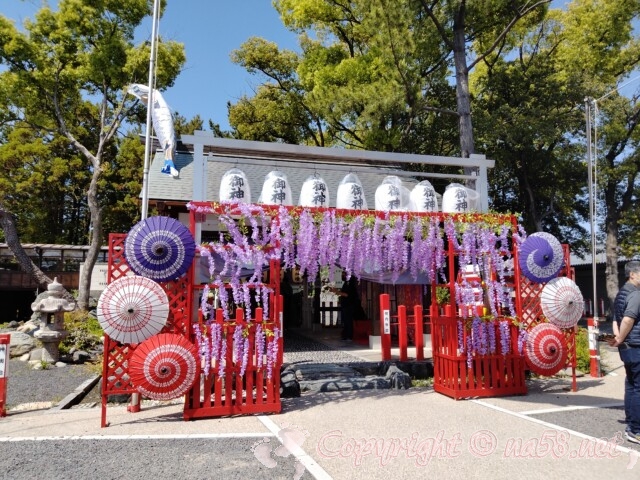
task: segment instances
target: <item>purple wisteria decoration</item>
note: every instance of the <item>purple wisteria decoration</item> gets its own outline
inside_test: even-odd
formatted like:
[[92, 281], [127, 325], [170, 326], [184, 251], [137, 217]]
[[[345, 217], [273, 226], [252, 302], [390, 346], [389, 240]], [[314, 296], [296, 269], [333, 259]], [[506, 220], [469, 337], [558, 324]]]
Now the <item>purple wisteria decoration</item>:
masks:
[[[447, 249], [452, 248], [459, 261], [455, 271], [466, 272], [456, 284], [455, 300], [468, 318], [458, 322], [458, 347], [461, 353], [466, 353], [469, 364], [474, 355], [501, 353], [506, 355], [511, 349], [511, 320], [506, 318], [516, 316], [512, 295], [513, 287], [506, 282], [513, 274], [512, 241], [521, 242], [526, 235], [522, 229], [516, 234], [509, 220], [469, 215], [447, 216], [442, 226], [440, 216], [360, 212], [343, 215], [332, 209], [291, 208], [251, 204], [205, 205], [187, 205], [199, 214], [216, 213], [226, 230], [218, 240], [198, 247], [201, 257], [208, 260], [210, 283], [204, 287], [201, 310], [212, 337], [207, 341], [196, 333], [196, 337], [203, 355], [216, 362], [222, 372], [226, 348], [223, 329], [232, 328], [234, 357], [245, 369], [249, 350], [249, 328], [255, 328], [255, 353], [258, 365], [262, 367], [264, 355], [269, 379], [278, 354], [279, 328], [270, 329], [251, 318], [257, 305], [263, 309], [262, 321], [269, 322], [270, 294], [274, 293], [262, 280], [262, 273], [273, 260], [278, 260], [285, 269], [296, 268], [311, 282], [320, 271], [328, 271], [332, 279], [336, 268], [341, 268], [349, 276], [373, 278], [385, 276], [395, 282], [402, 276], [425, 277], [433, 281], [447, 282]], [[247, 324], [239, 330], [229, 319], [234, 308], [243, 308]], [[223, 310], [224, 326], [213, 322], [216, 308]], [[526, 332], [521, 331], [518, 344], [520, 350]]]
[[505, 320], [499, 321], [500, 335], [501, 352], [504, 356], [510, 353], [511, 338], [510, 331], [510, 322]]

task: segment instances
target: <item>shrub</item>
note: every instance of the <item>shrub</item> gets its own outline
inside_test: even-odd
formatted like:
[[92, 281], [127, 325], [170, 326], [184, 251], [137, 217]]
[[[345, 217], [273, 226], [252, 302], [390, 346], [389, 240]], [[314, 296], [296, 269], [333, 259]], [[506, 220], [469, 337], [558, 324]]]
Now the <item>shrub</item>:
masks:
[[576, 351], [577, 369], [587, 374], [590, 370], [590, 356], [588, 336], [588, 330], [582, 327], [578, 327], [576, 335]]
[[90, 350], [102, 344], [101, 338], [103, 335], [103, 331], [98, 321], [94, 316], [87, 312], [82, 310], [76, 310], [72, 312], [65, 313], [64, 326], [69, 333], [66, 339], [60, 345], [60, 349], [61, 353], [68, 353], [71, 348], [83, 350]]

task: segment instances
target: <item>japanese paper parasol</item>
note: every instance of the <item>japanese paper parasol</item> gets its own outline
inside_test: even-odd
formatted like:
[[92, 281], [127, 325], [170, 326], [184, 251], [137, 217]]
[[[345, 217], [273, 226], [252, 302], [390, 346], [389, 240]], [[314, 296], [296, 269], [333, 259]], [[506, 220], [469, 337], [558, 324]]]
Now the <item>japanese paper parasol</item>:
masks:
[[568, 353], [568, 347], [563, 332], [555, 325], [548, 323], [543, 323], [535, 326], [528, 333], [525, 351], [525, 359], [532, 372], [545, 376], [550, 376], [555, 374], [561, 370], [566, 364]]
[[152, 280], [139, 276], [125, 276], [114, 281], [107, 286], [100, 296], [97, 306], [97, 318], [105, 333], [113, 339], [122, 343], [139, 343], [161, 331], [167, 321], [169, 310], [169, 304], [167, 294], [161, 286]]
[[159, 216], [154, 216], [141, 221], [130, 230], [126, 237], [124, 254], [130, 267], [135, 273], [152, 279], [159, 282], [177, 279], [188, 270], [195, 255], [195, 242], [189, 230], [177, 220], [169, 217]]
[[519, 251], [519, 264], [523, 274], [532, 281], [538, 283], [543, 283], [557, 276], [563, 264], [564, 258], [562, 246], [559, 242], [553, 235], [543, 232], [537, 232], [528, 236], [525, 241], [521, 244]]
[[579, 288], [574, 281], [566, 277], [559, 277], [551, 280], [545, 285], [541, 293], [540, 300], [543, 313], [551, 323], [561, 328], [572, 328], [577, 324], [583, 313], [584, 305], [584, 300]]
[[195, 345], [181, 335], [169, 333], [162, 333], [154, 336], [140, 344], [135, 350], [129, 361], [129, 372], [132, 383], [144, 397], [156, 400], [170, 400], [184, 395], [194, 384], [198, 376], [199, 370], [198, 351]]

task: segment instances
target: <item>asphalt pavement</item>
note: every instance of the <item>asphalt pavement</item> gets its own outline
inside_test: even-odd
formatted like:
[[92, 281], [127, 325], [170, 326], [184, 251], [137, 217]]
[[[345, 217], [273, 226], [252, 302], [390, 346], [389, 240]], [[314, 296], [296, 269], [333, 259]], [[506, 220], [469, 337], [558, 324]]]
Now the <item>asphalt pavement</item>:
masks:
[[[299, 398], [283, 399], [283, 411], [277, 414], [183, 421], [181, 404], [143, 403], [140, 413], [128, 412], [126, 406], [110, 406], [107, 410], [108, 428], [100, 428], [100, 408], [74, 408], [67, 410], [10, 411], [8, 417], [0, 419], [0, 478], [20, 480], [40, 477], [74, 479], [97, 478], [153, 478], [157, 480], [173, 478], [362, 479], [465, 478], [520, 479], [539, 478], [544, 474], [567, 479], [601, 478], [636, 479], [640, 476], [640, 447], [624, 440], [623, 405], [624, 374], [616, 351], [600, 346], [609, 374], [599, 378], [587, 376], [578, 379], [578, 391], [571, 391], [571, 378], [528, 379], [528, 395], [457, 401], [426, 388], [302, 394]], [[360, 347], [345, 348], [354, 356]]]

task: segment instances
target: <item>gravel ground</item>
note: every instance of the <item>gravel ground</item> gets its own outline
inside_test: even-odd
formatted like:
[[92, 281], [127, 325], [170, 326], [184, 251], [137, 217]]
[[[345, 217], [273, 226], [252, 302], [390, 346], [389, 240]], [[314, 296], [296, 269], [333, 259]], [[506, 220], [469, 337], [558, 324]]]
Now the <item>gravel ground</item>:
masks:
[[[34, 370], [30, 364], [16, 359], [9, 360], [7, 388], [7, 409], [12, 409], [20, 405], [38, 403], [50, 403], [52, 407], [59, 402], [84, 382], [96, 375], [94, 365], [68, 365], [64, 367], [51, 367], [45, 370]], [[46, 408], [46, 404], [41, 406]]]
[[330, 347], [322, 343], [317, 342], [291, 331], [285, 331], [284, 338], [284, 356], [287, 362], [292, 363], [310, 362], [311, 363], [332, 363], [339, 364], [362, 363], [362, 359], [353, 356], [341, 351], [334, 350]]
[[[47, 408], [54, 406], [83, 383], [96, 375], [96, 366], [90, 365], [68, 365], [64, 367], [52, 367], [46, 370], [35, 370], [26, 362], [15, 359], [9, 361], [7, 391], [7, 410], [30, 407]], [[361, 359], [340, 351], [332, 350], [329, 346], [312, 340], [293, 332], [286, 331], [284, 340], [286, 360], [290, 363], [322, 363], [351, 364], [362, 363]], [[101, 383], [98, 383], [80, 402], [84, 404], [95, 402], [99, 403], [101, 399], [100, 394]]]

